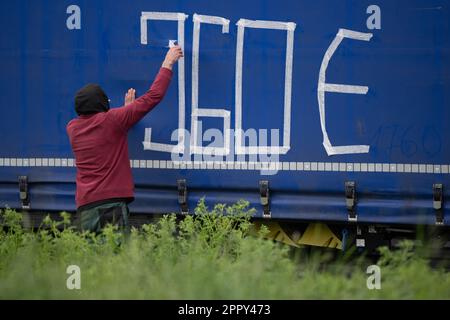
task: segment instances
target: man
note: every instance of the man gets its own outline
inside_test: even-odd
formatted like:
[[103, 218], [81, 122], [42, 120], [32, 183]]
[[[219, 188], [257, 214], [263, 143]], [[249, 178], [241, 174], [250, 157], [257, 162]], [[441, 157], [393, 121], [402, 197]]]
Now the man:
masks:
[[149, 90], [142, 96], [135, 100], [135, 89], [129, 89], [125, 96], [125, 105], [119, 108], [109, 109], [109, 100], [101, 88], [95, 84], [88, 84], [77, 92], [75, 99], [75, 109], [79, 117], [70, 121], [66, 127], [72, 149], [75, 156], [77, 172], [76, 181], [76, 200], [77, 212], [81, 229], [97, 232], [108, 223], [116, 224], [122, 227], [127, 227], [129, 212], [127, 204], [134, 200], [134, 186], [128, 153], [127, 132], [162, 100], [169, 86], [172, 76], [172, 67], [183, 55], [180, 46], [174, 46], [168, 50], [159, 72]]

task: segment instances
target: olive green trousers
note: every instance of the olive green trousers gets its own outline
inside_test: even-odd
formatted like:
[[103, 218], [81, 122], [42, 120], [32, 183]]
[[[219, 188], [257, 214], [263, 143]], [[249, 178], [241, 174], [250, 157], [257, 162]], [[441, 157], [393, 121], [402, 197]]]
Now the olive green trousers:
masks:
[[112, 202], [84, 210], [83, 210], [78, 213], [78, 217], [79, 221], [78, 226], [82, 231], [87, 231], [99, 233], [105, 226], [109, 224], [118, 226], [120, 230], [127, 231], [129, 228], [129, 209], [126, 202]]

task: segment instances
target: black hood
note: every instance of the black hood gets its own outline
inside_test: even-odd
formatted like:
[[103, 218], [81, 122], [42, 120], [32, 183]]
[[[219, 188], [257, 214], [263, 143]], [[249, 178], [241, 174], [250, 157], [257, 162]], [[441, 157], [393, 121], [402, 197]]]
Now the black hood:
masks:
[[86, 115], [93, 114], [101, 112], [105, 112], [109, 110], [109, 102], [108, 98], [102, 89], [98, 84], [88, 84], [80, 89], [77, 93], [75, 97], [75, 110], [78, 115]]

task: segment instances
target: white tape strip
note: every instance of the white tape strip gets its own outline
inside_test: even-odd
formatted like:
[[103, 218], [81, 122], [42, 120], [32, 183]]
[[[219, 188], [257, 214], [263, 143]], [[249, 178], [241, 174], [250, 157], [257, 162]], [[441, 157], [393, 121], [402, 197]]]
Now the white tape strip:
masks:
[[182, 21], [184, 22], [188, 16], [189, 15], [183, 14], [185, 13], [167, 12], [142, 12], [141, 15], [141, 44], [147, 44], [147, 21], [150, 20], [174, 21]]
[[[184, 141], [185, 139], [185, 105], [186, 101], [185, 96], [185, 60], [184, 56], [177, 61], [178, 67], [178, 78], [179, 100], [179, 111], [178, 134], [178, 140], [177, 153], [183, 153], [184, 155], [185, 149]], [[184, 44], [185, 40], [184, 29], [184, 19], [183, 22], [178, 21], [178, 28], [177, 32], [178, 40], [178, 44], [184, 53]]]
[[229, 31], [229, 26], [230, 20], [227, 19], [222, 17], [214, 16], [202, 15], [194, 14], [193, 16], [193, 20], [194, 22], [212, 24], [221, 25], [222, 27], [222, 33], [228, 33]]
[[176, 44], [177, 40], [169, 40], [169, 45], [168, 46], [169, 48], [173, 48]]
[[323, 135], [323, 145], [328, 155], [353, 154], [368, 153], [371, 146], [364, 145], [332, 146], [326, 128], [325, 101], [325, 93], [329, 92], [351, 94], [367, 94], [369, 88], [365, 86], [346, 85], [338, 84], [330, 84], [326, 83], [326, 72], [331, 59], [344, 38], [363, 41], [370, 41], [372, 34], [368, 33], [363, 33], [344, 29], [340, 29], [335, 38], [325, 53], [321, 66], [319, 76], [317, 93], [320, 117], [321, 128]]
[[178, 135], [178, 145], [173, 145], [161, 143], [156, 143], [151, 141], [152, 129], [150, 128], [145, 128], [145, 137], [143, 142], [143, 146], [144, 150], [150, 150], [162, 152], [173, 153], [184, 153], [184, 133], [182, 136]]
[[290, 147], [290, 140], [291, 118], [291, 108], [292, 86], [293, 58], [294, 38], [295, 23], [293, 29], [292, 26], [288, 29], [287, 37], [286, 54], [285, 79], [284, 111], [283, 139], [283, 148], [285, 148], [281, 150], [285, 155], [289, 151]]
[[337, 35], [343, 38], [347, 38], [355, 40], [364, 41], [370, 41], [373, 36], [373, 34], [371, 33], [365, 33], [340, 28]]
[[235, 137], [236, 135], [235, 144], [235, 150], [237, 154], [246, 154], [244, 149], [242, 151], [244, 143], [243, 141], [242, 118], [242, 79], [243, 57], [244, 31], [244, 26], [238, 26], [237, 37], [236, 57], [235, 80]]
[[290, 22], [271, 21], [257, 20], [240, 19], [237, 23], [238, 27], [239, 26], [251, 28], [272, 29], [277, 30], [287, 30], [294, 31], [296, 27], [296, 23]]
[[185, 14], [177, 12], [147, 12], [143, 11], [145, 12], [141, 12], [141, 18], [143, 18], [147, 20], [167, 20], [169, 21], [184, 20], [189, 16]]
[[[290, 149], [291, 110], [292, 82], [293, 56], [295, 23], [291, 22], [267, 21], [240, 19], [237, 23], [238, 28], [236, 52], [236, 67], [235, 90], [235, 110], [236, 114], [235, 123], [235, 151], [237, 155], [256, 154], [260, 154], [269, 149], [273, 154], [286, 154]], [[281, 147], [271, 147], [268, 149], [252, 146], [246, 147], [243, 137], [242, 120], [242, 76], [243, 58], [244, 36], [245, 27], [250, 28], [256, 28], [282, 30], [287, 30], [286, 53], [285, 78], [284, 99], [283, 139], [283, 143]]]
[[231, 112], [227, 110], [221, 109], [210, 109], [203, 108], [201, 109], [197, 109], [193, 111], [193, 116], [200, 117], [219, 117], [226, 118], [230, 119]]
[[[178, 60], [178, 103], [179, 107], [178, 130], [177, 129], [178, 137], [178, 141], [176, 145], [160, 143], [155, 143], [151, 141], [151, 129], [147, 128], [145, 132], [145, 137], [143, 143], [144, 150], [151, 150], [163, 152], [171, 152], [184, 154], [185, 150], [184, 139], [185, 141], [185, 63], [184, 56]], [[189, 16], [183, 13], [169, 12], [142, 12], [141, 17], [141, 44], [148, 44], [147, 33], [147, 20], [154, 20], [177, 21], [177, 35], [178, 39], [176, 40], [178, 44], [184, 52], [184, 30], [185, 20]], [[175, 40], [169, 40], [169, 47], [174, 45]]]
[[[209, 109], [204, 108], [200, 109], [195, 109], [192, 114], [192, 118], [205, 117], [210, 117], [223, 118], [224, 122], [223, 124], [224, 128], [224, 148], [212, 147], [205, 147], [197, 145], [197, 143], [191, 145], [191, 154], [199, 154], [210, 155], [225, 156], [229, 154], [231, 150], [230, 148], [231, 140], [230, 134], [231, 116], [231, 112], [227, 110], [221, 109]], [[199, 142], [196, 139], [195, 142]], [[198, 127], [198, 121], [197, 124]]]
[[369, 89], [367, 86], [359, 86], [349, 85], [333, 84], [327, 83], [325, 84], [321, 83], [320, 86], [319, 90], [325, 91], [328, 92], [340, 93], [351, 94], [359, 94], [363, 95], [367, 94], [367, 93]]

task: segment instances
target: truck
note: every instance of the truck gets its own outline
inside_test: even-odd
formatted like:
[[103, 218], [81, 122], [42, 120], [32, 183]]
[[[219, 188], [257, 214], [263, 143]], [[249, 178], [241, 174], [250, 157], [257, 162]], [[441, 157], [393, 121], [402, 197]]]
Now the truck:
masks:
[[65, 129], [68, 122], [75, 117], [74, 95], [85, 83], [98, 83], [104, 88], [114, 107], [122, 107], [124, 93], [131, 87], [143, 94], [159, 69], [167, 48], [177, 43], [185, 53], [175, 68], [171, 86], [164, 100], [129, 132], [129, 147], [136, 194], [131, 211], [144, 217], [173, 212], [182, 215], [191, 214], [201, 198], [209, 205], [247, 200], [256, 210], [254, 218], [271, 226], [273, 237], [293, 245], [309, 244], [342, 248], [349, 234], [354, 235], [357, 246], [366, 247], [372, 238], [382, 241], [397, 233], [407, 234], [422, 225], [448, 234], [449, 218], [450, 148], [450, 1], [446, 0], [279, 0], [217, 1], [197, 0], [183, 1], [107, 0], [85, 1], [20, 0], [3, 2], [1, 12], [0, 137], [0, 206], [31, 212], [76, 211], [74, 200], [76, 165]]

